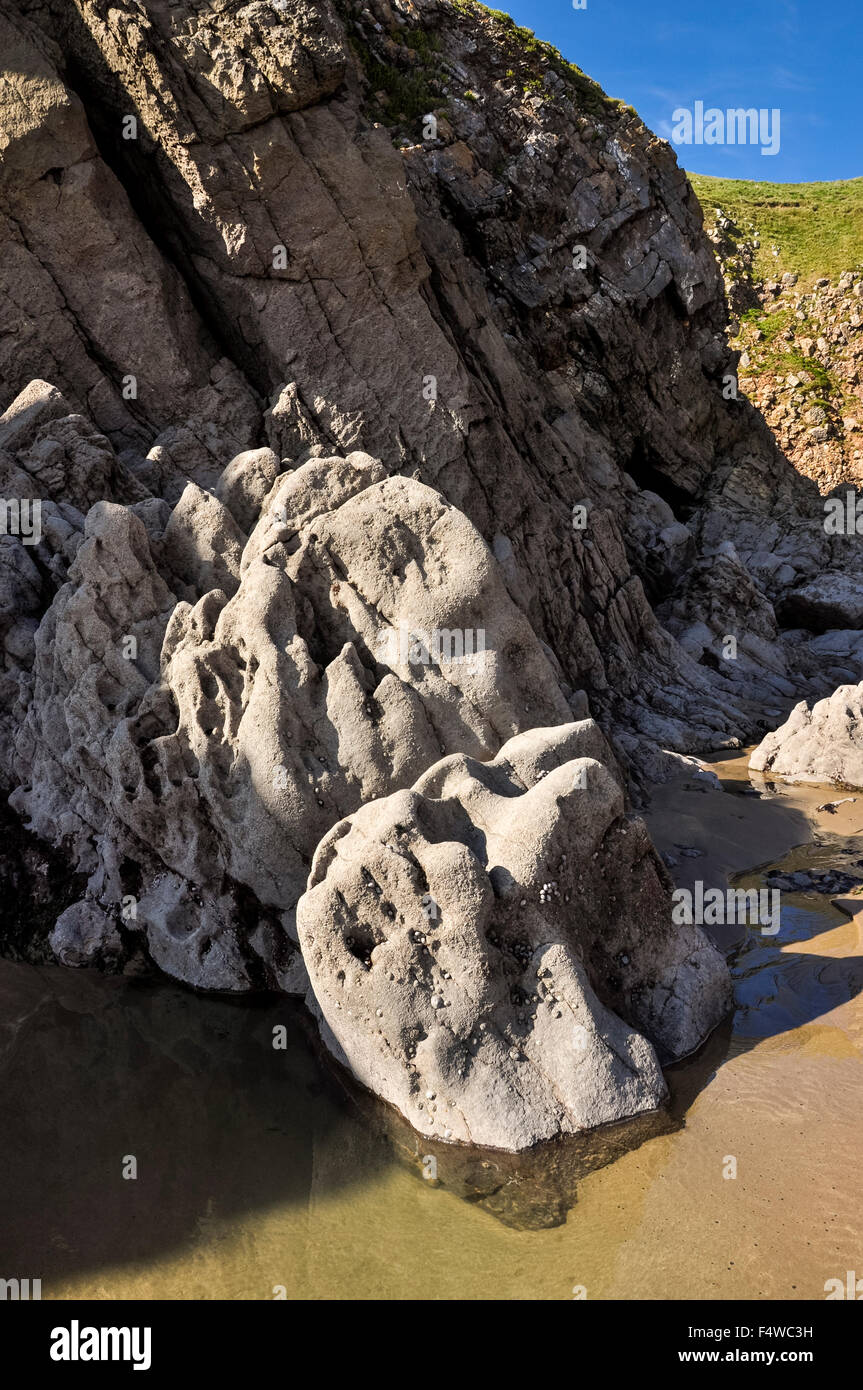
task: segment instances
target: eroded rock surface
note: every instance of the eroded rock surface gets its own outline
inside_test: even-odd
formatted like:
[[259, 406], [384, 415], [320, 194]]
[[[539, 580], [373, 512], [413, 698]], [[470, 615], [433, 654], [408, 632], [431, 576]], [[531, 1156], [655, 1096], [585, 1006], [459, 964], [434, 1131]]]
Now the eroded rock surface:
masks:
[[754, 771], [777, 775], [790, 782], [817, 783], [835, 783], [863, 789], [863, 684], [840, 686], [833, 695], [810, 706], [805, 701], [798, 703], [783, 726], [765, 737], [753, 753], [749, 765]]
[[[67, 578], [35, 634], [33, 668], [18, 674], [19, 711], [25, 711], [15, 742], [13, 805], [45, 839], [62, 843], [91, 878], [91, 897], [114, 910], [130, 894], [139, 898], [137, 919], [157, 961], [178, 977], [209, 987], [234, 988], [289, 972], [294, 904], [303, 890], [314, 848], [333, 823], [363, 803], [410, 784], [441, 756], [458, 751], [488, 760], [514, 732], [571, 718], [570, 707], [529, 624], [508, 595], [497, 563], [470, 522], [423, 483], [385, 476], [380, 464], [362, 453], [343, 458], [314, 459], [276, 479], [249, 542], [217, 497], [190, 483], [162, 529], [151, 534], [135, 508], [101, 502], [90, 510]], [[469, 653], [453, 651], [450, 637], [472, 632]], [[436, 651], [433, 633], [443, 634], [448, 645]]]
[[300, 938], [324, 1040], [365, 1084], [398, 1107], [422, 1134], [512, 1150], [657, 1108], [666, 1095], [660, 1064], [692, 1051], [730, 1007], [730, 982], [723, 959], [697, 927], [671, 927], [671, 905], [665, 877], [641, 820], [624, 814], [624, 795], [607, 745], [592, 720], [518, 735], [485, 764], [461, 755], [442, 760], [408, 790], [364, 806], [323, 838], [298, 913]]
[[[572, 65], [480, 6], [445, 0], [203, 5], [193, 0], [141, 9], [130, 0], [29, 0], [14, 9], [2, 0], [0, 11], [23, 79], [4, 90], [4, 171], [0, 201], [11, 222], [7, 321], [17, 350], [3, 359], [3, 387], [10, 396], [40, 375], [68, 394], [73, 409], [92, 417], [142, 485], [175, 505], [189, 480], [209, 491], [238, 450], [257, 452], [255, 504], [274, 466], [260, 452], [266, 442], [279, 459], [369, 452], [389, 474], [416, 475], [470, 517], [499, 558], [510, 594], [555, 656], [570, 690], [583, 689], [635, 780], [657, 743], [681, 754], [749, 741], [797, 696], [818, 697], [830, 688], [804, 649], [778, 647], [767, 611], [750, 634], [749, 615], [812, 580], [826, 565], [818, 492], [786, 464], [756, 410], [724, 393], [736, 362], [727, 345], [722, 279], [695, 199], [670, 147]], [[724, 621], [727, 544], [734, 545], [748, 599]], [[860, 576], [861, 554], [839, 540], [829, 567]], [[747, 646], [745, 660], [723, 656], [726, 635]], [[573, 527], [573, 508], [587, 504], [587, 529]], [[67, 226], [82, 228], [79, 248], [70, 249]], [[22, 285], [35, 311], [22, 322]], [[237, 480], [225, 481], [222, 498], [232, 504]]]

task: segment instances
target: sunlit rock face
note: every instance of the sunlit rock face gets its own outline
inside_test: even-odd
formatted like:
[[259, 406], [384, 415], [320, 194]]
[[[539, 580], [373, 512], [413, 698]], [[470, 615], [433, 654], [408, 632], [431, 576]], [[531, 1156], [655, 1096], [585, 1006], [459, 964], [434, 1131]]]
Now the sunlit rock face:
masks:
[[[231, 458], [271, 450], [279, 460], [367, 452], [386, 470], [427, 482], [473, 522], [500, 561], [509, 593], [555, 656], [570, 689], [583, 689], [635, 780], [657, 745], [683, 753], [751, 739], [794, 698], [828, 693], [830, 677], [804, 648], [779, 644], [767, 611], [826, 568], [818, 493], [787, 464], [756, 411], [726, 390], [734, 373], [721, 275], [695, 199], [670, 147], [571, 65], [480, 7], [339, 0], [335, 3], [135, 5], [2, 0], [0, 22], [22, 80], [4, 90], [0, 215], [8, 219], [0, 294], [16, 350], [0, 357], [0, 406], [38, 376], [52, 383], [109, 440], [142, 487], [174, 506], [190, 480], [211, 491]], [[860, 572], [857, 550], [832, 539], [830, 568]], [[738, 601], [725, 621], [731, 567]], [[254, 500], [275, 474], [269, 457]], [[723, 655], [737, 628], [738, 659]]]
[[441, 760], [410, 789], [366, 805], [331, 831], [319, 846], [298, 915], [300, 938], [323, 1039], [364, 1084], [397, 1106], [418, 1130], [429, 1137], [517, 1150], [562, 1133], [573, 1133], [655, 1109], [666, 1095], [660, 1064], [693, 1051], [730, 1006], [730, 984], [724, 960], [697, 927], [670, 927], [672, 901], [642, 820], [625, 815], [622, 790], [606, 743], [590, 720], [515, 736], [487, 763], [459, 755]]
[[386, 476], [379, 462], [356, 452], [347, 458], [316, 458], [275, 478], [250, 539], [217, 497], [190, 482], [172, 512], [152, 516], [149, 505], [96, 504], [88, 513], [67, 577], [34, 635], [32, 667], [17, 676], [19, 709], [25, 711], [15, 739], [13, 805], [45, 839], [63, 842], [90, 877], [90, 895], [105, 906], [139, 896], [135, 925], [146, 931], [153, 956], [170, 973], [203, 987], [232, 988], [290, 976], [294, 910], [316, 845], [332, 824], [363, 802], [408, 785], [443, 755], [461, 751], [486, 760], [515, 732], [571, 717], [552, 667], [526, 620], [508, 594], [498, 565], [472, 524], [424, 483]]
[[754, 771], [780, 777], [794, 783], [831, 783], [863, 790], [863, 684], [839, 686], [833, 695], [810, 706], [804, 701], [799, 703], [782, 726], [765, 737], [752, 754], [749, 765]]

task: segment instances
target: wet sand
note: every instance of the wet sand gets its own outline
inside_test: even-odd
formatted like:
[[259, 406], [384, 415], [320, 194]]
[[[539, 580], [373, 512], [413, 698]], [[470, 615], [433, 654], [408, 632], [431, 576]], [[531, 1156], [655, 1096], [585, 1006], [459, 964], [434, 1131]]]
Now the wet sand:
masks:
[[[282, 1287], [288, 1298], [568, 1299], [583, 1285], [589, 1299], [823, 1298], [825, 1281], [863, 1266], [863, 1222], [855, 1172], [863, 1135], [863, 919], [853, 897], [842, 911], [817, 894], [783, 894], [782, 929], [773, 939], [748, 931], [736, 963], [737, 1010], [695, 1057], [669, 1070], [674, 1131], [655, 1136], [578, 1182], [576, 1203], [548, 1229], [515, 1229], [445, 1185], [432, 1185], [399, 1159], [365, 1108], [352, 1104], [309, 1040], [299, 1007], [284, 1001], [234, 1002], [198, 996], [166, 983], [149, 984], [0, 962], [0, 1017], [13, 1020], [0, 1035], [0, 1258], [5, 1276], [42, 1277], [44, 1298], [270, 1298]], [[863, 798], [829, 817], [813, 807], [842, 793], [759, 783], [765, 798], [744, 795], [745, 758], [715, 763], [730, 790], [712, 793], [677, 785], [658, 788], [649, 820], [662, 849], [684, 844], [709, 850], [704, 857], [678, 860], [681, 883], [768, 865], [849, 867], [863, 855]], [[530, 1159], [505, 1181], [530, 1201]], [[288, 1025], [289, 1049], [273, 1051], [272, 1026]], [[138, 1180], [122, 1180], [122, 1157], [138, 1156]], [[750, 871], [733, 881], [747, 887], [764, 881]]]

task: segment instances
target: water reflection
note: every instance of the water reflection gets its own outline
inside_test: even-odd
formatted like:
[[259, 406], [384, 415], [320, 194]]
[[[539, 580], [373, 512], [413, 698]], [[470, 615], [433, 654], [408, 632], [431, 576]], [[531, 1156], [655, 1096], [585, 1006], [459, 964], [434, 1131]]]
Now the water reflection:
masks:
[[[809, 891], [782, 893], [779, 932], [774, 936], [763, 935], [755, 928], [749, 929], [743, 946], [734, 958], [735, 1002], [734, 1030], [737, 1040], [754, 1042], [793, 1030], [819, 1018], [857, 996], [863, 989], [863, 955], [824, 956], [808, 951], [798, 952], [788, 948], [810, 942], [847, 922], [847, 915], [834, 905], [829, 897]], [[794, 851], [774, 866], [789, 874], [801, 870], [847, 867], [859, 857], [860, 848], [823, 839]], [[767, 870], [735, 878], [735, 888], [764, 887]]]

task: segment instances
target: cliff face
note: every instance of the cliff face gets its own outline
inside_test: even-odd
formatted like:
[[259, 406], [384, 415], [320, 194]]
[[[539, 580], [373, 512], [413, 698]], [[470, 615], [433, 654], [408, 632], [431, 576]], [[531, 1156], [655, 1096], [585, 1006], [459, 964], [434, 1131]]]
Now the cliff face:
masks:
[[[561, 663], [569, 686], [588, 689], [596, 710], [677, 748], [749, 735], [757, 712], [738, 695], [763, 700], [772, 682], [728, 686], [682, 659], [654, 622], [650, 604], [667, 599], [704, 541], [742, 540], [726, 511], [751, 508], [775, 518], [775, 535], [743, 541], [741, 559], [774, 599], [776, 570], [788, 574], [783, 542], [796, 510], [812, 515], [813, 497], [783, 463], [759, 417], [742, 402], [723, 399], [723, 378], [731, 372], [722, 284], [697, 205], [669, 147], [555, 55], [481, 9], [442, 2], [420, 6], [246, 5], [25, 5], [3, 22], [23, 80], [10, 93], [12, 138], [4, 162], [6, 343], [3, 389], [8, 400], [36, 375], [51, 381], [105, 433], [145, 486], [174, 502], [185, 476], [207, 485], [235, 450], [262, 441], [257, 411], [288, 387], [269, 436], [281, 456], [318, 443], [332, 452], [364, 448], [386, 466], [436, 486], [477, 524], [502, 563], [513, 595]], [[817, 558], [794, 542], [794, 579], [810, 574]], [[592, 511], [586, 531], [573, 531], [572, 507], [583, 501]], [[438, 111], [436, 138], [424, 139], [426, 111]], [[123, 400], [123, 381], [134, 375], [138, 396]]]
[[[815, 481], [824, 495], [847, 484], [860, 486], [863, 397], [863, 333], [861, 251], [863, 244], [863, 180], [787, 187], [742, 183], [732, 216], [716, 205], [734, 185], [721, 180], [694, 179], [710, 219], [707, 230], [723, 272], [727, 298], [735, 316], [730, 325], [740, 357], [740, 388], [765, 417], [784, 454], [799, 472]], [[812, 257], [822, 258], [813, 271]]]
[[844, 273], [834, 285], [824, 276], [807, 292], [799, 291], [792, 272], [785, 283], [773, 280], [761, 286], [758, 307], [742, 322], [739, 336], [741, 385], [765, 417], [785, 453], [799, 471], [814, 480], [825, 495], [837, 488], [843, 496], [847, 486], [858, 490], [863, 480], [863, 391], [863, 274], [852, 271]]
[[[5, 498], [42, 498], [43, 537], [34, 549], [8, 534], [0, 556], [0, 626], [6, 644], [0, 752], [14, 807], [89, 876], [85, 908], [64, 915], [56, 944], [71, 960], [123, 953], [115, 928], [119, 902], [133, 902], [153, 956], [173, 975], [222, 989], [268, 982], [301, 989], [293, 914], [316, 846], [333, 825], [368, 801], [401, 793], [443, 757], [496, 758], [515, 735], [596, 716], [633, 781], [664, 774], [670, 756], [752, 737], [799, 699], [849, 678], [841, 656], [826, 662], [804, 630], [782, 637], [775, 612], [826, 567], [855, 593], [863, 587], [848, 537], [825, 537], [818, 491], [785, 461], [756, 410], [734, 395], [722, 281], [695, 198], [669, 147], [556, 53], [477, 5], [446, 0], [223, 4], [0, 1], [0, 49], [11, 57], [1, 98], [0, 488]], [[478, 668], [384, 649], [380, 637], [418, 626], [424, 633], [486, 632], [492, 654]], [[577, 989], [635, 1026], [644, 978], [597, 974]], [[705, 1032], [724, 992], [718, 984], [687, 1037]], [[591, 765], [614, 768], [604, 742]], [[556, 940], [530, 931], [531, 951]], [[540, 848], [527, 877], [545, 872]]]

